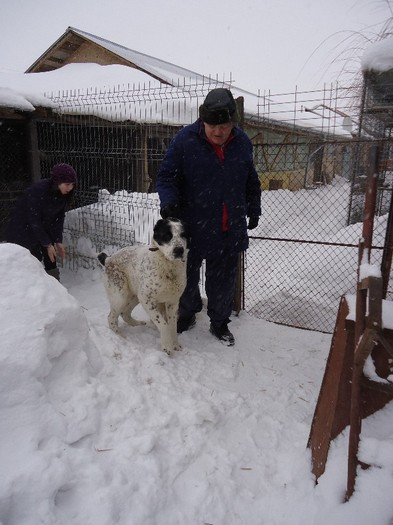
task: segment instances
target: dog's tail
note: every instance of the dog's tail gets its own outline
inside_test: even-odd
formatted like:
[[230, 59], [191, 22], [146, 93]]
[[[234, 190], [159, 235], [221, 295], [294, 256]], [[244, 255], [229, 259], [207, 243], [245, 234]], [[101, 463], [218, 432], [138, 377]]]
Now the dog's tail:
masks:
[[101, 252], [97, 257], [99, 261], [102, 265], [103, 266], [105, 266], [105, 262], [108, 256], [105, 252]]

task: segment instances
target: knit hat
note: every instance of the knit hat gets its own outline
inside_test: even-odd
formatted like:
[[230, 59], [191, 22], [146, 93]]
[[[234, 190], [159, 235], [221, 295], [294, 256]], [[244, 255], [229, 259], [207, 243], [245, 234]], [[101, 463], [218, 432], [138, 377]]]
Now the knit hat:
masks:
[[62, 183], [77, 183], [77, 175], [74, 169], [68, 164], [64, 163], [60, 163], [53, 166], [51, 170], [50, 175], [54, 183], [58, 185]]
[[209, 92], [205, 99], [204, 103], [199, 107], [199, 115], [202, 120], [208, 124], [214, 125], [237, 121], [238, 117], [236, 109], [236, 103], [230, 90], [223, 88], [216, 88]]

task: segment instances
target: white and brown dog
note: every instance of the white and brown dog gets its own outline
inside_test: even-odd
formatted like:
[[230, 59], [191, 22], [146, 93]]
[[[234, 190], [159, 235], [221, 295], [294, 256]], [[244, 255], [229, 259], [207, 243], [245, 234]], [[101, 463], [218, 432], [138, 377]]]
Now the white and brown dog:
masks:
[[153, 238], [151, 246], [132, 246], [121, 249], [110, 257], [103, 252], [98, 255], [99, 262], [105, 267], [104, 282], [110, 305], [110, 312], [108, 316], [109, 327], [115, 332], [119, 333], [118, 319], [120, 315], [125, 322], [132, 326], [146, 323], [134, 319], [131, 314], [136, 305], [140, 303], [160, 332], [161, 347], [168, 355], [181, 349], [177, 336], [177, 319], [179, 300], [186, 285], [187, 236], [184, 225], [180, 220], [171, 218], [158, 220], [154, 227]]

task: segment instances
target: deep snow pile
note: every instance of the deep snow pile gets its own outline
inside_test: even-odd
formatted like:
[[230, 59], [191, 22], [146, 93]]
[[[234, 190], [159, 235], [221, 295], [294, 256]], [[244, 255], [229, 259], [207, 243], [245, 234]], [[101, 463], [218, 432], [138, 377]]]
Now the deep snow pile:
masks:
[[79, 305], [63, 286], [45, 273], [40, 263], [24, 249], [15, 245], [0, 245], [1, 304], [0, 403], [1, 411], [0, 454], [1, 475], [0, 480], [0, 518], [5, 525], [13, 523], [49, 523], [48, 516], [72, 484], [75, 477], [75, 463], [89, 465], [91, 459], [78, 456], [78, 444], [99, 430], [100, 412], [97, 403], [97, 390], [100, 384], [93, 378], [102, 366], [102, 360], [95, 346], [91, 343], [86, 319], [81, 314]]
[[[122, 325], [123, 339], [107, 328], [108, 306], [99, 271], [61, 272], [64, 286], [45, 274], [40, 265], [25, 249], [4, 243], [0, 247], [0, 325], [3, 340], [0, 356], [0, 522], [4, 525], [313, 525], [390, 525], [393, 514], [393, 403], [364, 422], [360, 458], [372, 466], [366, 471], [359, 471], [355, 494], [348, 503], [343, 503], [346, 484], [347, 430], [332, 443], [326, 471], [316, 486], [306, 445], [330, 343], [329, 335], [289, 328], [261, 321], [242, 313], [230, 323], [237, 342], [233, 349], [223, 346], [209, 335], [206, 311], [200, 312], [196, 328], [180, 336], [183, 351], [170, 358], [159, 349], [159, 334], [152, 325], [133, 327]], [[147, 318], [139, 309], [136, 317]]]

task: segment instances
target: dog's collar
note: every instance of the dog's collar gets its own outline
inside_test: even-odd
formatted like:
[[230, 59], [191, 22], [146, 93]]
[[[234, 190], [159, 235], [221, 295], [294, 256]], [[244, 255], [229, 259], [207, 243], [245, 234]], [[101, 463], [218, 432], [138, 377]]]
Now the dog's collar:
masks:
[[152, 251], [156, 251], [159, 249], [156, 247], [150, 247], [149, 250]]

